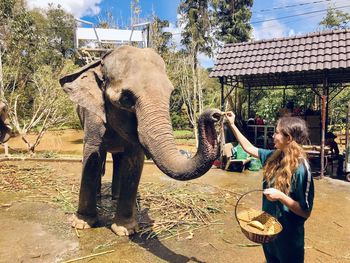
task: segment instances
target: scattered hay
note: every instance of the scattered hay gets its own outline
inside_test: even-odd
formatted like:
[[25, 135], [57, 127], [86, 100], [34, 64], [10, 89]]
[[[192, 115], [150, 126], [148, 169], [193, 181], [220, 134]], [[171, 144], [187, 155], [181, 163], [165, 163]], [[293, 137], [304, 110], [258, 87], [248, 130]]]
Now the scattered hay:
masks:
[[54, 185], [55, 181], [48, 176], [51, 172], [49, 168], [45, 166], [39, 164], [34, 168], [30, 166], [26, 166], [25, 164], [17, 165], [5, 163], [0, 164], [0, 172], [1, 170], [0, 179], [1, 183], [0, 188], [1, 190], [6, 191], [16, 192], [37, 189], [44, 187], [48, 187]]
[[[228, 205], [233, 205], [236, 199], [235, 192], [219, 188], [191, 183], [182, 183], [175, 182], [166, 184], [146, 183], [140, 183], [137, 205], [140, 228], [139, 235], [147, 239], [156, 237], [163, 240], [174, 237], [189, 239], [193, 238], [193, 231], [216, 224], [223, 224], [217, 219], [219, 214], [226, 213], [224, 207]], [[28, 201], [45, 202], [57, 205], [66, 213], [74, 213], [77, 209], [79, 187], [77, 183], [72, 180], [67, 180], [67, 176], [62, 176], [54, 169], [48, 165], [37, 163], [33, 167], [33, 163], [27, 163], [23, 162], [14, 164], [4, 162], [0, 164], [0, 191], [20, 193], [27, 193], [22, 201]], [[104, 183], [102, 191], [102, 198], [103, 202], [100, 208], [111, 220], [114, 215], [115, 207], [113, 202], [110, 198], [110, 187], [111, 183]]]
[[0, 191], [4, 191], [18, 193], [26, 193], [25, 199], [21, 198], [21, 201], [34, 201], [58, 204], [63, 211], [68, 213], [76, 211], [77, 207], [78, 192], [74, 190], [74, 183], [69, 182], [64, 178], [57, 175], [56, 170], [47, 165], [36, 163], [34, 167], [32, 163], [22, 162], [18, 164], [14, 164], [3, 162], [0, 165]]
[[139, 220], [141, 228], [139, 232], [140, 236], [146, 236], [147, 239], [157, 237], [162, 240], [174, 237], [189, 239], [193, 238], [193, 231], [205, 227], [215, 224], [223, 224], [216, 220], [218, 214], [225, 213], [224, 206], [232, 199], [232, 195], [222, 189], [216, 189], [216, 193], [208, 193], [201, 192], [197, 189], [193, 191], [193, 186], [189, 183], [182, 186], [173, 186], [150, 183], [142, 183], [139, 188], [140, 195], [138, 202]]

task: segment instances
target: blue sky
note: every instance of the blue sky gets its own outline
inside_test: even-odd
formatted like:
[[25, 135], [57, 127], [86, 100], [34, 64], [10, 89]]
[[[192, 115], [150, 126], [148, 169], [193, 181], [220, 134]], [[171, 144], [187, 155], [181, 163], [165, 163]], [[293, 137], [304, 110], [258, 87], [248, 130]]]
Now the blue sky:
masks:
[[[141, 12], [140, 17], [147, 18], [150, 14], [154, 13], [162, 19], [166, 19], [175, 23], [177, 14], [177, 8], [179, 4], [179, 0], [140, 0], [139, 4], [141, 8]], [[119, 24], [126, 25], [130, 25], [131, 1], [129, 0], [104, 0], [99, 3], [100, 11], [99, 16], [105, 16], [107, 12], [111, 12]], [[96, 19], [95, 15], [90, 15], [84, 16], [82, 18], [90, 21]]]
[[[253, 15], [251, 20], [253, 28], [253, 38], [256, 40], [283, 37], [308, 33], [317, 30], [319, 21], [325, 16], [327, 7], [330, 5], [346, 12], [350, 13], [350, 0], [255, 0], [252, 10]], [[112, 13], [118, 25], [125, 26], [130, 24], [130, 0], [33, 0], [27, 0], [29, 8], [38, 7], [46, 8], [48, 3], [60, 4], [65, 9], [76, 17], [93, 22], [97, 21], [97, 17], [105, 17], [108, 12]], [[177, 27], [176, 23], [177, 17], [177, 10], [180, 0], [140, 0], [141, 12], [141, 17], [147, 17], [153, 12], [162, 19], [166, 19], [170, 21], [171, 25], [168, 30], [178, 34], [174, 35], [175, 41], [179, 41], [181, 29]], [[213, 59], [211, 59], [201, 56], [201, 64], [206, 67], [213, 66]]]

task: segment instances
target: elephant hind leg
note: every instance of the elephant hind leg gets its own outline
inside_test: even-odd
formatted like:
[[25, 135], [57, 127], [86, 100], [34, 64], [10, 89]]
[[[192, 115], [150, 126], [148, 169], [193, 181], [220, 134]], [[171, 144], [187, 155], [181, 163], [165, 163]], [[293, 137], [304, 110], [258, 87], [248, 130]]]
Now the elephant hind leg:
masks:
[[100, 178], [98, 182], [97, 183], [97, 187], [96, 194], [98, 199], [100, 199], [102, 196], [101, 190], [102, 188], [102, 178], [105, 174], [105, 169], [107, 154], [106, 152], [101, 152], [101, 160], [99, 165], [100, 173]]

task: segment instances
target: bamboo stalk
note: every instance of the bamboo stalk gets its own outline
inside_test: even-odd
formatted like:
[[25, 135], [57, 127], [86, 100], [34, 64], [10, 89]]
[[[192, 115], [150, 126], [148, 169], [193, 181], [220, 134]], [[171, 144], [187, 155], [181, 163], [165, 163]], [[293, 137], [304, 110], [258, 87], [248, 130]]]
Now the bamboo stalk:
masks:
[[77, 258], [62, 262], [63, 263], [69, 263], [78, 261], [89, 258], [97, 256], [99, 256], [114, 252], [116, 251], [114, 250], [108, 250], [110, 251], [106, 251], [98, 253], [92, 254], [90, 255]]

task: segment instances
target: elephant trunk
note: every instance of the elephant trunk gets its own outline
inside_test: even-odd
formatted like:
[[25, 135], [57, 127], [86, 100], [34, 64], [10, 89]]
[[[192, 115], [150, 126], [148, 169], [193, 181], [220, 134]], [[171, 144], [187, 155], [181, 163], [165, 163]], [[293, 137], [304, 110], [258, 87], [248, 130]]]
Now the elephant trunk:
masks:
[[140, 100], [136, 106], [136, 113], [138, 121], [138, 132], [140, 141], [143, 146], [149, 153], [153, 160], [160, 170], [170, 177], [177, 180], [189, 180], [197, 178], [206, 173], [211, 167], [214, 160], [218, 157], [219, 149], [214, 123], [220, 120], [221, 112], [215, 109], [208, 110], [202, 113], [199, 119], [198, 127], [199, 143], [197, 152], [193, 158], [188, 158], [181, 154], [176, 146], [169, 114], [168, 105], [158, 105], [162, 102], [158, 102], [156, 107], [154, 103], [143, 103]]

